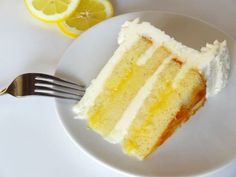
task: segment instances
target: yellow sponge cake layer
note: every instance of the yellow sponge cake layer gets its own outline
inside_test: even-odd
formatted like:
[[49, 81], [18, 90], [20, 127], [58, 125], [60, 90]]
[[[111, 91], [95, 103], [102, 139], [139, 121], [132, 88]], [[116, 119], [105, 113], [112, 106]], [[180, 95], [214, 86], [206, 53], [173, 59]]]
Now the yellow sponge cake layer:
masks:
[[180, 69], [180, 63], [173, 60], [158, 78], [155, 83], [150, 95], [147, 97], [131, 125], [125, 138], [123, 142], [123, 149], [127, 154], [134, 155], [140, 159], [143, 159], [162, 143], [163, 143], [166, 138], [171, 135], [178, 126], [192, 114], [192, 109], [196, 110], [198, 108], [194, 107], [199, 102], [205, 99], [205, 81], [197, 71], [193, 70], [188, 71], [184, 78], [180, 81], [178, 86], [174, 88], [172, 83], [173, 79]]
[[106, 136], [113, 128], [122, 115], [126, 108], [142, 86], [145, 82], [157, 69], [161, 64], [164, 59], [170, 55], [169, 51], [163, 47], [158, 47], [150, 57], [144, 65], [138, 65], [138, 61], [143, 53], [149, 49], [153, 44], [149, 39], [144, 37], [140, 37], [140, 38], [127, 52], [123, 54], [122, 58], [118, 64], [116, 65], [111, 74], [105, 83], [102, 91], [95, 100], [95, 104], [89, 109], [88, 114], [89, 119], [88, 122], [88, 126], [103, 136]]

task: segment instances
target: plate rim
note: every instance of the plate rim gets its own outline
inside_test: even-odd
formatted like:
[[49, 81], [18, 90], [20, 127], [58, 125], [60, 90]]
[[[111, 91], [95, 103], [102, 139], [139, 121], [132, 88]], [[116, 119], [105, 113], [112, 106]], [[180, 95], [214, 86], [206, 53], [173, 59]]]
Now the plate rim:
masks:
[[[71, 49], [73, 45], [80, 37], [81, 36], [87, 33], [91, 30], [93, 30], [98, 26], [103, 25], [104, 22], [110, 21], [116, 19], [114, 18], [119, 18], [122, 16], [132, 15], [140, 13], [153, 13], [166, 14], [178, 16], [198, 21], [217, 30], [222, 33], [230, 39], [236, 43], [236, 39], [232, 36], [232, 34], [226, 32], [221, 28], [216, 25], [213, 24], [200, 18], [185, 14], [172, 11], [164, 10], [143, 10], [139, 11], [135, 11], [122, 14], [119, 14], [101, 22], [100, 23], [93, 26], [84, 32], [78, 37], [74, 39], [66, 49], [60, 58], [59, 62], [58, 63], [54, 72], [55, 77], [56, 76], [60, 73], [57, 68], [61, 65], [63, 59], [67, 52]], [[109, 164], [109, 163], [98, 158], [92, 154], [85, 148], [80, 145], [76, 140], [70, 129], [66, 126], [58, 109], [58, 104], [60, 104], [57, 98], [54, 98], [54, 105], [56, 109], [56, 113], [59, 119], [60, 123], [64, 130], [67, 135], [72, 142], [77, 147], [88, 157], [92, 159], [96, 162], [102, 166], [110, 169], [123, 175], [135, 176], [140, 177], [146, 177], [146, 176], [131, 172], [126, 170]], [[211, 175], [216, 173], [222, 170], [231, 165], [232, 162], [236, 160], [236, 154], [235, 157], [230, 160], [226, 161], [223, 165], [218, 166], [215, 168], [211, 168], [206, 171], [201, 172], [197, 172], [192, 175], [184, 175], [187, 177], [198, 177], [204, 175]], [[172, 177], [179, 177], [181, 176], [176, 175]], [[147, 176], [149, 177], [153, 177], [155, 176]], [[155, 177], [160, 177], [158, 176], [154, 175], [156, 176]]]

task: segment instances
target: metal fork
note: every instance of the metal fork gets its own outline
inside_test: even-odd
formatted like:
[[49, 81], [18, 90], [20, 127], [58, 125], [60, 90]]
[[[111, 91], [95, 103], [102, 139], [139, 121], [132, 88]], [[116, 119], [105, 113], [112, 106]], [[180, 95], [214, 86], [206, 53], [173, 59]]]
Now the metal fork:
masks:
[[60, 98], [65, 99], [80, 100], [84, 94], [85, 90], [85, 86], [81, 85], [61, 79], [54, 76], [49, 75], [40, 73], [29, 73], [18, 76], [6, 89], [0, 90], [0, 95], [7, 93], [17, 97], [32, 95], [46, 96]]

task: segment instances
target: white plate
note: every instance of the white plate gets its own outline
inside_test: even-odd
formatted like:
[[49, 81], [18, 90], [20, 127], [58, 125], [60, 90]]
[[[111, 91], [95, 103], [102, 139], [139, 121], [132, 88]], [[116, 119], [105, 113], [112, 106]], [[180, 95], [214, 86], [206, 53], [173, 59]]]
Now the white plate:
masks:
[[101, 23], [90, 29], [75, 40], [65, 53], [56, 71], [56, 75], [78, 82], [88, 85], [91, 79], [95, 78], [100, 70], [112, 55], [117, 46], [117, 39], [118, 33], [123, 22], [139, 17], [142, 21], [148, 21], [183, 43], [196, 49], [198, 49], [207, 42], [212, 42], [216, 39], [221, 40], [227, 39], [232, 60], [231, 63], [232, 68], [230, 80], [228, 86], [217, 96], [209, 99], [206, 105], [199, 111], [183, 126], [171, 137], [154, 153], [147, 159], [141, 162], [126, 156], [123, 154], [119, 145], [113, 145], [108, 143], [95, 133], [87, 129], [84, 121], [73, 119], [72, 107], [74, 103], [69, 101], [57, 100], [56, 103], [59, 114], [63, 124], [68, 133], [72, 138], [85, 152], [104, 164], [118, 170], [131, 174], [142, 176], [185, 176], [209, 173], [225, 165], [236, 158], [236, 108], [235, 104], [236, 92], [234, 89], [236, 86], [235, 72], [236, 44], [234, 40], [217, 29], [201, 21], [181, 15], [163, 12], [151, 11], [143, 12], [131, 13], [115, 17]]

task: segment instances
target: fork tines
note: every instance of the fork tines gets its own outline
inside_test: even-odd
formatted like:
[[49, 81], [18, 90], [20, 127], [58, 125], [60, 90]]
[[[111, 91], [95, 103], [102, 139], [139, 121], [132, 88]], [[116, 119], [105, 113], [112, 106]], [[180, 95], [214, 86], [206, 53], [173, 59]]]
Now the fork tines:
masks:
[[78, 100], [80, 100], [84, 94], [85, 90], [85, 86], [77, 84], [72, 82], [66, 81], [62, 79], [52, 76], [45, 74], [35, 74], [34, 77], [34, 86], [35, 84], [34, 94], [37, 95], [49, 96], [53, 97], [69, 99]]

